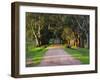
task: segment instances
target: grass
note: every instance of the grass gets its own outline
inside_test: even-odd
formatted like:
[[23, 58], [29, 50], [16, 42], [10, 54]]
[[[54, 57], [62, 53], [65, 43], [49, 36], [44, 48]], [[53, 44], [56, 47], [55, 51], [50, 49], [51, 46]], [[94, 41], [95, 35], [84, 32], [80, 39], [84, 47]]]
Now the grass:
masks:
[[33, 48], [35, 47], [28, 49], [29, 50], [25, 52], [27, 52], [26, 55], [27, 60], [28, 58], [32, 59], [33, 63], [31, 64], [25, 65], [28, 67], [35, 66], [39, 64], [43, 58], [43, 55], [44, 57], [46, 50], [47, 52], [47, 48], [46, 48], [42, 46], [43, 47], [39, 47]]
[[70, 48], [64, 48], [64, 50], [70, 54], [75, 58], [81, 61], [82, 64], [89, 64], [89, 49], [83, 48], [76, 48], [78, 49]]

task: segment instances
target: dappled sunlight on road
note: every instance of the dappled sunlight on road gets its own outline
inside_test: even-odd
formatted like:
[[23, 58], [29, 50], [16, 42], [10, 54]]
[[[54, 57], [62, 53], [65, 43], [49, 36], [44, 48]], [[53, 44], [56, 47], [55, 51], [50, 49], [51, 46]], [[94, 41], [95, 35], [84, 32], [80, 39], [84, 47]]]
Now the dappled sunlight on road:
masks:
[[48, 49], [52, 49], [59, 48], [63, 48], [63, 46], [59, 44], [53, 44], [55, 45], [51, 45], [46, 48]]

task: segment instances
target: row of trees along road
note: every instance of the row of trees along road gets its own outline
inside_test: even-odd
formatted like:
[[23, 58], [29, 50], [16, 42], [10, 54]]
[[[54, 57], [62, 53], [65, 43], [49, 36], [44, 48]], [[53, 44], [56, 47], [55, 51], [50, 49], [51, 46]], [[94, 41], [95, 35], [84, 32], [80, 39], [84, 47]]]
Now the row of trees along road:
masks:
[[60, 14], [49, 14], [37, 13], [33, 13], [27, 12], [26, 15], [26, 38], [27, 44], [34, 43], [35, 43], [35, 46], [40, 46], [44, 45], [49, 44], [50, 39], [60, 38], [61, 42], [70, 45], [70, 40], [72, 40], [73, 39], [75, 44], [76, 44], [77, 47], [81, 47], [84, 48], [86, 44], [88, 49], [89, 47], [89, 16], [87, 15], [76, 15]]

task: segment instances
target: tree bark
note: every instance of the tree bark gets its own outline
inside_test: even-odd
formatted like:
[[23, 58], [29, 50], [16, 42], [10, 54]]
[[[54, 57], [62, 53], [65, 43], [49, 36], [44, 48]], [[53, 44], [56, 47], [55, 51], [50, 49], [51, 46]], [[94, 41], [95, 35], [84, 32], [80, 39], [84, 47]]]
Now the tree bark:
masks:
[[86, 34], [87, 42], [87, 48], [89, 48], [89, 34]]
[[39, 41], [37, 36], [35, 32], [33, 30], [33, 34], [35, 38], [36, 44], [36, 46], [39, 46]]
[[80, 40], [80, 47], [83, 48], [84, 48], [84, 39], [81, 35]]

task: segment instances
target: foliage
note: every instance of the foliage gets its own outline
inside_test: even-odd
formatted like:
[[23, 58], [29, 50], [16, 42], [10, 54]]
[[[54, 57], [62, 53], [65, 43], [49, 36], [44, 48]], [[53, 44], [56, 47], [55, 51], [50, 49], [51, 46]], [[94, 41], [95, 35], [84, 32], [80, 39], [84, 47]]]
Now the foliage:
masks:
[[43, 45], [43, 47], [35, 47], [37, 48], [31, 47], [26, 53], [26, 58], [31, 58], [33, 62], [33, 64], [27, 65], [25, 66], [31, 66], [35, 65], [35, 66], [39, 64], [43, 58], [43, 55], [44, 57], [46, 50], [47, 52], [47, 47], [46, 49]]
[[[39, 63], [42, 59], [46, 51], [47, 51], [46, 47], [49, 45], [55, 44], [55, 40], [56, 42], [58, 38], [59, 39], [60, 44], [66, 44], [64, 45], [70, 48], [67, 48], [65, 46], [65, 51], [69, 52], [71, 55], [78, 59], [83, 63], [89, 64], [89, 53], [88, 49], [86, 49], [85, 45], [87, 45], [87, 48], [89, 48], [89, 15], [77, 15], [61, 14], [57, 14], [41, 13], [36, 13], [26, 12], [26, 58], [31, 58], [34, 64], [28, 66], [30, 66], [35, 65]], [[73, 45], [71, 45], [71, 40], [73, 40]]]
[[26, 41], [29, 42], [33, 42], [31, 43], [35, 42], [36, 46], [40, 46], [45, 45], [50, 43], [48, 42], [52, 39], [56, 39], [58, 38], [63, 42], [67, 41], [67, 44], [71, 45], [70, 44], [70, 40], [73, 39], [74, 39], [74, 43], [77, 44], [77, 47], [81, 47], [84, 48], [86, 43], [87, 44], [89, 49], [89, 16], [87, 15], [75, 15], [59, 14], [49, 14], [45, 13], [47, 14], [41, 13], [33, 13], [27, 12], [26, 15]]

